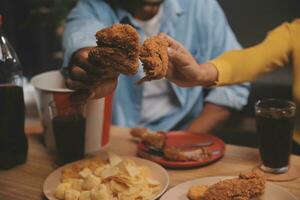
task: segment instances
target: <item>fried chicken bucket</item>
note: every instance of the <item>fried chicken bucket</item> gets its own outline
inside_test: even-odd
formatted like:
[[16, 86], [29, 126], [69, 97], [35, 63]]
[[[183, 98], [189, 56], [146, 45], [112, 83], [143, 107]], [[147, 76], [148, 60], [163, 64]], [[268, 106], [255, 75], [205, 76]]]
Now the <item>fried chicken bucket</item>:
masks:
[[[63, 116], [66, 112], [64, 110], [65, 108], [70, 107], [71, 102], [69, 98], [73, 91], [66, 88], [65, 86], [63, 77], [59, 71], [50, 71], [38, 75], [34, 77], [31, 81], [36, 90], [36, 100], [39, 114], [43, 125], [44, 131], [44, 138], [46, 146], [52, 151], [56, 151], [56, 147], [52, 124], [49, 107], [50, 104], [55, 104], [60, 111], [59, 113]], [[112, 98], [110, 97], [94, 100], [89, 100], [84, 106], [85, 127], [84, 140], [84, 154], [92, 153], [100, 150], [108, 144], [109, 140], [109, 131], [111, 123], [111, 116]], [[72, 133], [70, 133], [68, 139], [72, 141]]]

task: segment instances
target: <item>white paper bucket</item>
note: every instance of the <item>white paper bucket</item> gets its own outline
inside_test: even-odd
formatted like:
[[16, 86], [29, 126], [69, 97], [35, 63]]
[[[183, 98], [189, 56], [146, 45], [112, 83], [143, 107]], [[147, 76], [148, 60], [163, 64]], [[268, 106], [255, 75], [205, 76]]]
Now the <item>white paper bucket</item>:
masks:
[[[32, 78], [31, 83], [35, 87], [36, 91], [36, 98], [38, 109], [39, 114], [44, 128], [44, 138], [46, 146], [51, 150], [55, 151], [56, 147], [55, 142], [49, 110], [49, 103], [53, 102], [56, 104], [65, 103], [69, 101], [69, 97], [73, 91], [66, 88], [64, 83], [64, 79], [60, 72], [61, 71], [50, 71], [38, 75]], [[101, 150], [104, 146], [108, 144], [109, 140], [109, 131], [111, 123], [112, 96], [107, 97], [95, 100], [89, 100], [86, 105], [86, 117], [85, 140], [85, 153], [92, 153]]]

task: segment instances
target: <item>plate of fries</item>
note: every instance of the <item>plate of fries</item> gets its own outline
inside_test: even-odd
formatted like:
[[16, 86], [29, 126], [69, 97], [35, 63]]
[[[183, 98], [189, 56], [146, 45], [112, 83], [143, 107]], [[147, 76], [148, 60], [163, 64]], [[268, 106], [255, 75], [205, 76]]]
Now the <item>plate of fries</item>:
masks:
[[143, 159], [135, 157], [121, 157], [112, 152], [107, 152], [107, 153], [97, 157], [82, 160], [62, 166], [50, 174], [44, 182], [43, 189], [45, 196], [50, 200], [153, 200], [158, 198], [167, 190], [169, 183], [169, 177], [167, 171], [159, 165], [153, 162]]

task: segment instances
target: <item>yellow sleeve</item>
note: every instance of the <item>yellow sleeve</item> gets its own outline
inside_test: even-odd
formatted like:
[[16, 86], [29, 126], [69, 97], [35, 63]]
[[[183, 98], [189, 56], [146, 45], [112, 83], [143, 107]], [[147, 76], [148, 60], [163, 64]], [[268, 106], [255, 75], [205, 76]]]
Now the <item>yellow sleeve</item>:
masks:
[[235, 50], [227, 52], [215, 59], [210, 61], [218, 70], [218, 80], [215, 85], [222, 85], [233, 84], [252, 80], [256, 78], [260, 75], [281, 67], [289, 61], [289, 57], [293, 47], [292, 31], [296, 29], [300, 29], [300, 18], [292, 23], [285, 23], [275, 29], [269, 33], [265, 40], [261, 43], [253, 47], [247, 48], [243, 50]]

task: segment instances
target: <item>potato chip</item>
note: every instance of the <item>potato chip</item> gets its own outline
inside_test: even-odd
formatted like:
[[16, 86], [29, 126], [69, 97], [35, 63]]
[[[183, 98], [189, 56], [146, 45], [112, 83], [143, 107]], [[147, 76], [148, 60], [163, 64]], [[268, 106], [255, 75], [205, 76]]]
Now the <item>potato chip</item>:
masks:
[[89, 191], [82, 191], [80, 194], [79, 200], [91, 200], [91, 192]]
[[156, 180], [149, 178], [146, 179], [149, 185], [152, 186], [156, 186], [161, 184]]
[[61, 182], [57, 187], [55, 191], [55, 196], [60, 200], [128, 200], [152, 200], [156, 194], [160, 191], [160, 183], [150, 177], [149, 168], [142, 166], [138, 166], [133, 160], [129, 159], [122, 160], [119, 156], [112, 152], [108, 152], [108, 160], [94, 159], [80, 161], [64, 168], [61, 178]]
[[115, 175], [119, 172], [119, 169], [116, 167], [112, 167], [104, 169], [101, 173], [101, 176], [99, 176], [103, 179], [106, 179], [111, 177]]
[[91, 190], [91, 199], [94, 200], [109, 200], [112, 198], [110, 198], [111, 196], [108, 190], [107, 191], [107, 187], [103, 184], [101, 184]]
[[85, 190], [90, 190], [97, 186], [101, 183], [101, 179], [98, 177], [97, 177], [92, 174], [89, 175], [85, 178], [83, 182], [82, 187]]
[[57, 199], [64, 199], [66, 190], [68, 190], [71, 186], [71, 184], [69, 183], [60, 183], [56, 188], [55, 193], [56, 194], [54, 194]]
[[110, 187], [111, 191], [115, 194], [125, 191], [125, 190], [129, 188], [125, 185], [114, 180], [112, 180], [108, 183], [110, 183]]
[[79, 174], [82, 178], [86, 178], [88, 175], [92, 174], [92, 171], [88, 168], [84, 168], [83, 170], [79, 172]]
[[129, 163], [125, 166], [125, 170], [126, 169], [128, 174], [132, 177], [134, 177], [140, 174], [140, 170], [139, 169], [135, 164]]
[[122, 163], [122, 159], [116, 154], [110, 151], [108, 151], [108, 156], [109, 162], [111, 166], [115, 166], [119, 164], [121, 161]]
[[62, 182], [71, 184], [71, 187], [70, 188], [75, 190], [80, 191], [82, 190], [82, 186], [83, 180], [81, 179], [76, 179], [70, 178], [72, 179], [66, 179]]
[[102, 165], [95, 169], [94, 174], [95, 175], [99, 177], [101, 177], [101, 174], [104, 169], [110, 168], [110, 165], [106, 164]]
[[78, 200], [80, 196], [80, 192], [72, 189], [70, 189], [66, 191], [65, 194], [65, 200]]
[[114, 176], [113, 178], [112, 176], [112, 180], [113, 180], [118, 183], [128, 188], [128, 187], [133, 186], [133, 184], [131, 180], [129, 178], [125, 177], [118, 176]]

